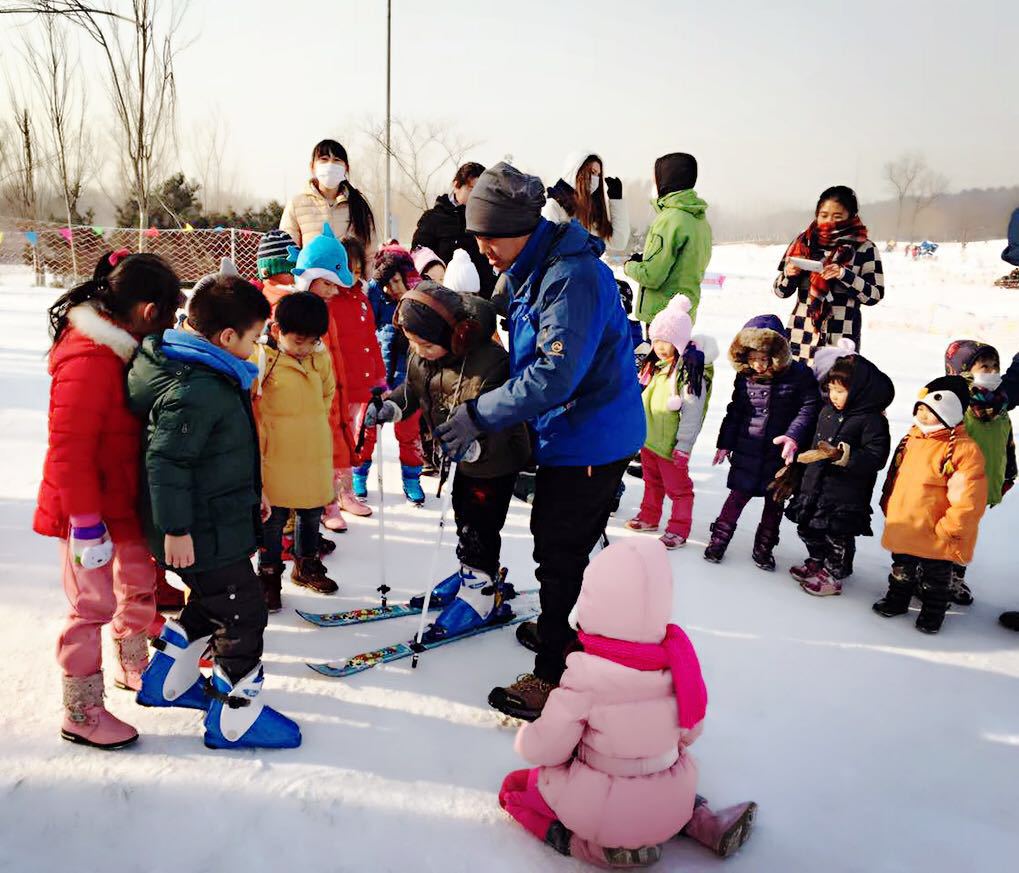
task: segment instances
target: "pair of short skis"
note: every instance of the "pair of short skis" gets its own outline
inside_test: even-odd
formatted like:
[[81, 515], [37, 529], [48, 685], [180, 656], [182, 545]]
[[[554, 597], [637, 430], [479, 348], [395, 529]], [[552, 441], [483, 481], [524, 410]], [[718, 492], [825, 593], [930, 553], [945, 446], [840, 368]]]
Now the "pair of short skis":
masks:
[[[532, 610], [521, 614], [511, 616], [508, 620], [480, 626], [466, 632], [420, 643], [414, 638], [407, 641], [357, 654], [349, 658], [330, 662], [307, 664], [311, 669], [324, 676], [332, 678], [343, 678], [358, 674], [379, 665], [401, 660], [435, 648], [535, 618], [537, 613]], [[313, 613], [297, 610], [298, 616], [319, 627], [344, 627], [421, 614], [422, 608], [408, 604], [387, 604], [388, 586], [381, 586], [382, 604], [378, 606], [331, 613]], [[536, 593], [536, 589], [516, 592], [515, 597]], [[438, 611], [441, 607], [432, 603], [429, 611]], [[505, 569], [499, 575], [505, 577]]]

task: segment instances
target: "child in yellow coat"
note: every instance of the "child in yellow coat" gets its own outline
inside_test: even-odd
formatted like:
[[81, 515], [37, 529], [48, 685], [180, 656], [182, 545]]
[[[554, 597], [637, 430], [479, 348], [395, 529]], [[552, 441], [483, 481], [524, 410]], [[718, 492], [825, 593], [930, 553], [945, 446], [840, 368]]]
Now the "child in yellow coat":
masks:
[[325, 506], [333, 499], [332, 435], [328, 417], [336, 387], [331, 355], [319, 339], [328, 331], [329, 315], [325, 301], [310, 292], [296, 292], [279, 300], [270, 330], [270, 341], [256, 352], [259, 375], [255, 385], [253, 406], [259, 433], [264, 496], [273, 510], [264, 526], [264, 543], [259, 555], [259, 571], [269, 612], [281, 609], [282, 531], [291, 510], [296, 512], [293, 583], [326, 594], [334, 593], [338, 587], [328, 576], [318, 556], [318, 530]]

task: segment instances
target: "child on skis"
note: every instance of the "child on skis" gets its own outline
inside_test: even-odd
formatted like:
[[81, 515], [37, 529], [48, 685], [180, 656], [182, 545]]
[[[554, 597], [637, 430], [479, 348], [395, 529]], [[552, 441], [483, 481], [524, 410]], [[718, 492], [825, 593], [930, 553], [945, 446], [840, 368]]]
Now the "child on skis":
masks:
[[689, 459], [704, 420], [714, 374], [712, 363], [717, 356], [717, 345], [708, 337], [691, 338], [690, 299], [678, 295], [652, 320], [649, 332], [652, 348], [641, 370], [641, 379], [646, 385], [642, 394], [647, 426], [647, 438], [641, 452], [644, 486], [644, 495], [638, 515], [626, 522], [626, 528], [637, 531], [657, 531], [666, 494], [672, 500], [672, 511], [661, 541], [669, 550], [684, 546], [691, 530], [694, 490], [689, 473]]
[[708, 697], [696, 653], [684, 630], [669, 622], [673, 604], [672, 573], [664, 549], [650, 541], [628, 540], [612, 544], [591, 560], [569, 622], [578, 631], [580, 650], [568, 654], [566, 671], [536, 720], [518, 731], [515, 750], [536, 767], [509, 773], [498, 796], [502, 807], [531, 833], [560, 852], [602, 867], [648, 866], [661, 858], [661, 843], [681, 834], [696, 840], [724, 857], [734, 853], [749, 837], [757, 804], [745, 803], [714, 813], [696, 793], [698, 772], [688, 748], [702, 732]]
[[883, 490], [882, 506], [886, 519], [882, 545], [892, 553], [893, 566], [886, 595], [872, 606], [877, 613], [887, 618], [907, 613], [912, 596], [920, 597], [922, 605], [916, 624], [917, 629], [930, 635], [939, 632], [949, 605], [952, 568], [955, 564], [965, 565], [971, 561], [977, 538], [978, 526], [987, 502], [988, 488], [984, 458], [979, 446], [969, 435], [963, 422], [970, 394], [966, 380], [956, 375], [937, 378], [922, 389], [914, 408], [914, 425], [895, 450]]
[[[335, 379], [335, 392], [330, 412], [330, 427], [332, 433], [335, 499], [326, 506], [322, 523], [329, 531], [344, 532], [346, 528], [341, 509], [357, 515], [371, 515], [371, 510], [355, 499], [352, 492], [349, 473], [356, 453], [348, 392], [348, 379], [344, 353], [344, 340], [338, 320], [331, 317], [328, 332], [321, 338], [330, 353]], [[292, 271], [295, 277], [295, 288], [299, 291], [308, 291], [322, 298], [328, 305], [355, 282], [348, 265], [346, 250], [337, 239], [329, 225], [324, 224], [321, 233], [302, 249], [290, 248], [289, 254], [296, 264]]]
[[[1008, 413], [1009, 397], [1002, 387], [1000, 355], [994, 347], [971, 340], [959, 340], [950, 344], [945, 355], [946, 374], [962, 376], [970, 385], [969, 405], [966, 411], [964, 422], [967, 432], [980, 448], [984, 457], [988, 491], [988, 506], [993, 507], [1001, 503], [1005, 494], [1013, 487], [1017, 476], [1016, 454], [1011, 421]], [[960, 605], [972, 604], [973, 598], [965, 579], [966, 565], [957, 563], [952, 567], [951, 600]]]
[[328, 331], [330, 314], [324, 300], [308, 292], [297, 292], [284, 297], [276, 307], [269, 343], [259, 345], [255, 355], [258, 369], [253, 407], [258, 427], [262, 465], [263, 492], [272, 511], [264, 526], [263, 546], [259, 554], [259, 573], [268, 612], [281, 610], [282, 544], [283, 529], [292, 511], [296, 516], [293, 545], [294, 564], [290, 578], [294, 584], [328, 595], [339, 590], [319, 559], [318, 531], [325, 505], [333, 499], [332, 437], [328, 421], [335, 391], [335, 381], [330, 355], [319, 339]]
[[774, 571], [773, 551], [778, 542], [783, 506], [766, 489], [782, 465], [791, 464], [798, 450], [810, 437], [816, 424], [820, 399], [815, 376], [806, 364], [792, 359], [782, 323], [776, 315], [762, 315], [751, 319], [737, 335], [729, 348], [729, 358], [737, 373], [732, 396], [720, 429], [713, 463], [717, 465], [728, 459], [732, 465], [727, 482], [730, 492], [717, 519], [711, 526], [711, 538], [704, 554], [705, 559], [714, 563], [720, 562], [734, 533], [742, 511], [753, 497], [764, 497], [764, 507], [753, 545], [753, 560], [763, 570]]
[[[373, 276], [368, 288], [368, 297], [374, 316], [385, 369], [385, 382], [390, 391], [402, 385], [406, 375], [408, 352], [407, 339], [393, 321], [398, 302], [406, 291], [414, 288], [421, 280], [410, 253], [403, 247], [394, 243], [383, 247], [374, 255]], [[425, 498], [420, 482], [423, 460], [420, 436], [420, 412], [405, 416], [393, 427], [399, 446], [399, 455], [404, 494], [412, 504], [423, 505]], [[366, 431], [366, 441], [359, 457], [360, 465], [354, 472], [354, 493], [363, 499], [367, 494], [367, 478], [370, 470], [375, 442], [375, 430], [369, 427]]]
[[137, 512], [141, 458], [141, 424], [128, 408], [124, 390], [124, 373], [143, 335], [170, 326], [182, 297], [178, 278], [164, 261], [155, 256], [118, 250], [101, 256], [91, 279], [60, 296], [48, 311], [53, 344], [49, 354], [50, 390], [49, 439], [33, 526], [36, 533], [61, 539], [62, 583], [71, 608], [57, 644], [57, 659], [62, 669], [64, 713], [61, 736], [68, 741], [113, 750], [137, 741], [137, 731], [104, 708], [101, 629], [109, 623], [116, 648], [115, 684], [136, 691], [148, 662], [146, 631], [155, 618], [155, 569]]
[[[144, 451], [149, 515], [146, 519], [150, 545], [159, 562], [178, 571], [191, 594], [177, 621], [167, 620], [154, 645], [158, 650], [142, 679], [137, 702], [151, 706], [174, 706], [206, 710], [204, 743], [211, 748], [262, 747], [287, 748], [300, 745], [300, 727], [259, 700], [263, 679], [261, 659], [267, 612], [261, 585], [250, 563], [269, 507], [260, 499], [261, 483], [258, 440], [249, 392], [258, 368], [248, 361], [271, 310], [260, 290], [227, 271], [227, 261], [220, 272], [196, 283], [183, 327], [146, 338], [128, 373], [128, 395], [133, 410], [147, 421]], [[199, 658], [210, 647], [215, 664], [209, 684], [200, 675]]]
[[[380, 409], [369, 407], [367, 423], [370, 428], [381, 422], [400, 422], [420, 410], [429, 430], [446, 421], [455, 408], [506, 382], [509, 377], [509, 353], [493, 341], [497, 315], [492, 305], [476, 295], [459, 294], [427, 279], [400, 297], [395, 320], [410, 344], [406, 379], [388, 395]], [[431, 603], [445, 608], [426, 634], [427, 640], [460, 633], [500, 619], [504, 611], [495, 585], [500, 566], [501, 530], [504, 525], [517, 474], [529, 460], [530, 448], [526, 426], [518, 425], [502, 432], [489, 434], [479, 439], [480, 454], [474, 460], [458, 463], [452, 485], [452, 502], [459, 540], [457, 554], [462, 568], [433, 589]]]
[[[889, 377], [863, 356], [852, 354], [838, 357], [822, 380], [822, 392], [827, 399], [820, 413], [810, 454], [812, 462], [805, 464], [798, 493], [787, 509], [787, 516], [798, 525], [798, 534], [809, 552], [802, 565], [792, 567], [789, 572], [809, 595], [824, 596], [841, 594], [844, 579], [852, 574], [856, 536], [871, 536], [871, 501], [878, 474], [885, 466], [890, 452], [890, 433], [885, 411], [894, 399], [894, 387]], [[815, 359], [815, 366], [827, 356], [822, 353], [834, 347], [825, 347]]]

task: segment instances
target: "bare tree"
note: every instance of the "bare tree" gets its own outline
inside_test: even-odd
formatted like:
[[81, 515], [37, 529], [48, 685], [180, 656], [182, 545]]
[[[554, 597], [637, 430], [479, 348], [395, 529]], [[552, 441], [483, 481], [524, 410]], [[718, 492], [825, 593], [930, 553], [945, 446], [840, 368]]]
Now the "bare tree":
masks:
[[217, 110], [204, 124], [199, 126], [191, 139], [190, 156], [203, 193], [204, 207], [213, 212], [223, 212], [230, 206], [237, 205], [236, 201], [227, 202], [235, 194], [237, 187], [237, 177], [235, 172], [230, 171], [225, 159], [230, 140], [229, 131]]
[[[430, 208], [432, 199], [441, 188], [448, 183], [468, 152], [478, 146], [478, 142], [466, 140], [448, 125], [441, 122], [422, 122], [394, 119], [391, 141], [391, 155], [404, 184], [397, 186], [398, 193], [411, 205], [422, 210]], [[384, 156], [386, 148], [385, 124], [379, 121], [368, 121], [364, 131]]]
[[913, 192], [917, 182], [927, 169], [926, 161], [922, 154], [915, 152], [909, 152], [901, 155], [894, 161], [886, 163], [884, 170], [885, 178], [895, 193], [897, 204], [897, 208], [895, 228], [895, 238], [899, 236], [904, 203]]
[[912, 213], [910, 229], [910, 241], [915, 240], [915, 231], [917, 220], [921, 213], [927, 209], [946, 193], [949, 183], [947, 177], [940, 173], [928, 169], [923, 172], [915, 186], [915, 193], [912, 200]]
[[[41, 20], [45, 39], [42, 45], [25, 37], [23, 54], [48, 121], [47, 134], [52, 155], [47, 167], [55, 188], [62, 196], [68, 228], [81, 221], [77, 209], [84, 185], [92, 169], [92, 144], [85, 125], [85, 102], [72, 71], [77, 70], [79, 59], [70, 52], [66, 33], [57, 17], [47, 16]], [[72, 269], [75, 279], [80, 275], [72, 236], [71, 245]]]
[[129, 3], [118, 3], [113, 0], [25, 0], [2, 3], [0, 13], [33, 13], [41, 17], [60, 17], [78, 27], [97, 47], [105, 63], [114, 118], [118, 128], [130, 197], [137, 204], [139, 220], [139, 249], [145, 245], [143, 230], [147, 227], [153, 188], [156, 184], [160, 160], [174, 134], [176, 97], [174, 78], [174, 61], [179, 50], [178, 37], [185, 6], [159, 0], [133, 0]]
[[37, 183], [37, 171], [36, 138], [32, 115], [27, 105], [12, 100], [14, 121], [12, 127], [0, 130], [0, 198], [17, 217], [33, 219], [38, 217], [39, 193]]

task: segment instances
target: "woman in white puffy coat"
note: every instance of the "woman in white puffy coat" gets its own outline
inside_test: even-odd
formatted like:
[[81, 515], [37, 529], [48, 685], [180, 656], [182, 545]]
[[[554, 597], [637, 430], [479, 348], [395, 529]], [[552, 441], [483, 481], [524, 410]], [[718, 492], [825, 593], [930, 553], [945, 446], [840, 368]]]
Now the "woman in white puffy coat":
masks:
[[595, 153], [580, 151], [571, 154], [567, 159], [563, 175], [547, 193], [548, 198], [542, 212], [543, 217], [556, 223], [567, 222], [574, 218], [590, 232], [604, 241], [609, 252], [620, 252], [628, 249], [631, 229], [628, 213], [622, 195], [622, 183], [618, 178], [604, 177], [602, 159]]

